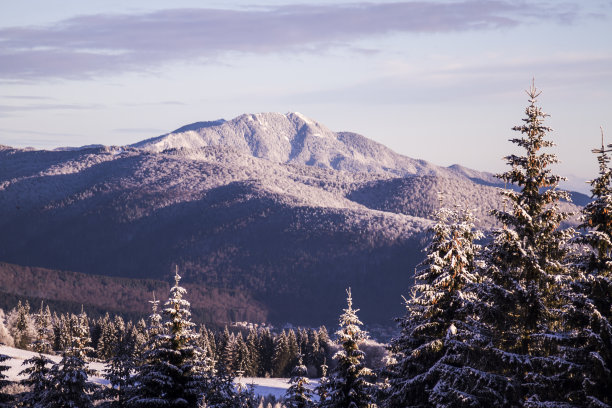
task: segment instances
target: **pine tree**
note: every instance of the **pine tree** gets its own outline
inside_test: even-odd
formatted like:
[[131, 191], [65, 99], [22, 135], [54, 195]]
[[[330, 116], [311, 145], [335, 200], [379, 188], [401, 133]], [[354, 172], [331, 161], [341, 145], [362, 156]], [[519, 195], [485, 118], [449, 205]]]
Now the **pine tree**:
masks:
[[30, 306], [27, 300], [23, 305], [20, 299], [17, 306], [9, 313], [8, 320], [9, 329], [14, 340], [14, 344], [16, 348], [27, 349], [31, 342], [34, 336], [34, 330], [30, 315]]
[[49, 377], [48, 389], [43, 396], [41, 405], [47, 408], [58, 408], [63, 407], [86, 408], [93, 407], [94, 399], [93, 395], [98, 390], [96, 385], [88, 381], [88, 377], [94, 374], [93, 370], [89, 369], [86, 364], [86, 354], [91, 351], [89, 344], [89, 329], [87, 315], [82, 311], [80, 315], [71, 317], [71, 329], [72, 333], [71, 346], [68, 351], [64, 351], [62, 359], [59, 364], [54, 364], [49, 371]]
[[569, 379], [573, 381], [573, 386], [564, 388], [566, 399], [584, 406], [599, 407], [612, 407], [612, 396], [609, 387], [612, 382], [612, 192], [611, 188], [612, 172], [609, 167], [610, 159], [604, 147], [602, 130], [602, 144], [600, 149], [594, 149], [599, 163], [599, 176], [590, 182], [593, 200], [582, 209], [582, 223], [577, 228], [585, 232], [574, 240], [585, 247], [577, 263], [577, 275], [568, 289], [567, 296], [569, 300], [565, 317], [565, 326], [572, 329], [571, 344], [571, 361], [577, 365], [569, 375]]
[[192, 329], [195, 324], [190, 321], [189, 302], [183, 298], [186, 290], [179, 285], [180, 277], [177, 270], [175, 274], [175, 284], [170, 291], [170, 297], [165, 304], [164, 313], [167, 317], [163, 333], [157, 325], [156, 304], [152, 319], [155, 330], [159, 332], [152, 337], [148, 348], [144, 354], [144, 362], [138, 369], [134, 378], [135, 385], [130, 391], [129, 406], [138, 407], [163, 406], [178, 407], [195, 407], [205, 390], [204, 385], [207, 367], [201, 350], [196, 346], [197, 334]]
[[36, 338], [32, 344], [32, 349], [40, 354], [28, 359], [21, 364], [27, 367], [20, 372], [20, 375], [27, 377], [20, 382], [30, 389], [20, 396], [20, 404], [25, 407], [39, 407], [50, 388], [50, 382], [49, 378], [50, 368], [53, 363], [50, 359], [43, 354], [49, 352], [51, 345], [48, 340], [50, 329], [50, 312], [48, 308], [45, 310], [41, 301], [41, 307], [39, 313], [35, 316]]
[[97, 344], [96, 351], [97, 357], [103, 360], [109, 360], [112, 356], [114, 343], [116, 336], [114, 323], [112, 322], [108, 313], [107, 312], [100, 322], [100, 335]]
[[474, 355], [469, 366], [490, 374], [487, 378], [489, 388], [496, 389], [499, 401], [495, 404], [511, 406], [523, 404], [536, 406], [540, 404], [553, 403], [562, 395], [563, 382], [560, 374], [568, 369], [568, 362], [561, 357], [559, 346], [562, 339], [561, 310], [563, 303], [560, 283], [568, 278], [567, 257], [567, 242], [573, 231], [560, 229], [560, 225], [569, 215], [559, 211], [558, 202], [562, 199], [570, 200], [568, 194], [556, 188], [562, 178], [551, 173], [547, 166], [557, 162], [556, 155], [539, 152], [543, 148], [552, 147], [553, 143], [545, 138], [551, 129], [544, 125], [545, 113], [535, 104], [540, 93], [533, 84], [528, 92], [529, 102], [522, 125], [514, 127], [522, 135], [510, 141], [527, 151], [524, 156], [510, 155], [505, 158], [512, 169], [496, 177], [516, 186], [518, 191], [508, 189], [501, 191], [511, 208], [491, 212], [504, 226], [493, 231], [493, 242], [487, 252], [483, 282], [475, 288], [478, 299], [475, 310], [479, 322], [484, 328], [478, 335], [485, 333], [490, 337], [487, 347]]
[[308, 387], [309, 381], [307, 375], [307, 369], [302, 360], [302, 355], [299, 355], [298, 359], [298, 363], [293, 369], [291, 377], [289, 381], [290, 385], [285, 394], [285, 403], [288, 408], [310, 408], [314, 406], [312, 397], [312, 393]]
[[[104, 388], [102, 392], [102, 397], [110, 400], [102, 406], [112, 408], [126, 408], [130, 406], [128, 403], [130, 386], [132, 386], [131, 375], [135, 368], [136, 340], [137, 332], [134, 330], [117, 330], [118, 336], [115, 340], [112, 352], [113, 357], [108, 361], [107, 367], [103, 375], [104, 378], [109, 381], [110, 387]], [[122, 323], [122, 319], [119, 323], [119, 327]]]
[[460, 393], [465, 401], [473, 403], [478, 399], [463, 390], [459, 392], [453, 388], [456, 377], [463, 375], [463, 361], [459, 357], [469, 347], [462, 333], [470, 333], [473, 328], [466, 310], [466, 304], [473, 300], [473, 294], [465, 290], [466, 286], [478, 282], [475, 258], [480, 247], [473, 242], [483, 236], [474, 226], [474, 218], [468, 210], [440, 208], [435, 214], [436, 223], [431, 229], [433, 237], [426, 251], [427, 255], [417, 274], [412, 296], [406, 303], [407, 313], [400, 319], [401, 335], [392, 341], [391, 347], [395, 362], [388, 367], [389, 383], [385, 405], [389, 407], [404, 406], [444, 406], [446, 400], [458, 401], [456, 394]]
[[8, 379], [7, 375], [3, 373], [8, 370], [10, 367], [4, 364], [10, 357], [0, 353], [0, 407], [4, 406], [8, 407], [13, 398], [10, 394], [3, 392], [3, 389], [11, 383]]
[[325, 358], [320, 368], [321, 375], [319, 385], [315, 388], [316, 393], [319, 397], [319, 406], [324, 406], [327, 401], [328, 396], [329, 380], [327, 376], [328, 371], [328, 367], [326, 363], [326, 359]]
[[286, 331], [283, 330], [280, 335], [276, 336], [274, 340], [274, 351], [272, 359], [273, 375], [276, 377], [283, 377], [285, 374], [290, 363], [291, 356]]
[[340, 327], [336, 334], [342, 348], [334, 357], [337, 361], [337, 365], [330, 375], [327, 391], [329, 396], [320, 406], [328, 408], [363, 408], [373, 406], [373, 386], [367, 379], [373, 376], [373, 372], [364, 365], [365, 354], [359, 348], [359, 343], [366, 339], [367, 334], [359, 328], [362, 324], [355, 313], [359, 311], [352, 308], [352, 297], [350, 289], [347, 289], [347, 306], [340, 318]]
[[27, 377], [21, 381], [21, 384], [29, 388], [29, 390], [20, 396], [20, 405], [26, 407], [41, 407], [47, 393], [50, 389], [51, 385], [49, 377], [50, 373], [50, 368], [53, 362], [43, 354], [39, 353], [38, 355], [24, 361], [23, 365], [27, 367], [21, 371], [20, 375]]

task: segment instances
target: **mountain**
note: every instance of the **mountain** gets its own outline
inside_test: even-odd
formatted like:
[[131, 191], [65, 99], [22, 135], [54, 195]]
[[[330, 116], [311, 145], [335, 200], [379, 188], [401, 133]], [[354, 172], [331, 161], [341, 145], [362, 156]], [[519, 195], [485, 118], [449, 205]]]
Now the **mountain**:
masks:
[[[403, 314], [402, 295], [409, 295], [415, 265], [420, 262], [432, 211], [439, 206], [438, 192], [444, 192], [444, 205], [460, 203], [474, 209], [484, 227], [490, 225], [488, 210], [503, 206], [493, 176], [456, 166], [445, 168], [400, 155], [379, 144], [355, 133], [334, 132], [298, 113], [243, 115], [230, 121], [197, 122], [167, 134], [124, 147], [89, 147], [51, 151], [29, 150], [0, 147], [0, 248], [0, 260], [15, 267], [37, 267], [52, 271], [50, 279], [74, 280], [77, 273], [115, 279], [105, 295], [112, 299], [115, 291], [133, 291], [142, 299], [142, 279], [168, 282], [177, 264], [185, 281], [207, 296], [201, 307], [216, 307], [214, 313], [202, 313], [203, 319], [216, 322], [252, 319], [280, 323], [315, 324], [334, 323], [343, 303], [344, 288], [351, 286], [363, 319], [370, 324], [393, 325], [392, 318]], [[104, 279], [78, 279], [84, 285], [92, 285], [91, 305], [102, 306], [95, 298], [103, 296]], [[30, 293], [13, 279], [2, 291], [45, 299], [45, 290]], [[563, 204], [567, 210], [577, 210], [572, 204]], [[79, 302], [73, 295], [65, 301]]]

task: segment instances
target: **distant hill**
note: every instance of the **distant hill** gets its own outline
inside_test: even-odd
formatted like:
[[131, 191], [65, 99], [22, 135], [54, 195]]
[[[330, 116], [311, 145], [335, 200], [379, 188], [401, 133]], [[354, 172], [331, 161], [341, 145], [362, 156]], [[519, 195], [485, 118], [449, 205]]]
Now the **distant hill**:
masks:
[[[170, 282], [175, 264], [196, 293], [202, 293], [202, 308], [211, 307], [208, 320], [258, 319], [275, 323], [334, 324], [343, 304], [345, 287], [351, 286], [365, 323], [393, 325], [392, 318], [403, 313], [401, 295], [409, 295], [415, 265], [422, 260], [431, 213], [439, 206], [438, 192], [444, 193], [444, 205], [460, 203], [474, 209], [484, 227], [492, 225], [487, 211], [503, 206], [493, 175], [455, 166], [445, 168], [403, 156], [358, 134], [334, 132], [301, 114], [269, 114], [244, 115], [229, 121], [200, 122], [182, 127], [174, 132], [124, 147], [91, 147], [45, 151], [0, 147], [0, 262], [97, 275], [95, 282], [83, 280], [73, 291], [85, 290], [92, 283], [98, 290], [83, 301], [103, 307], [98, 297], [113, 298], [122, 285], [109, 285], [104, 293], [100, 275]], [[10, 279], [2, 289], [7, 293], [44, 297], [44, 292], [28, 292], [28, 287]], [[51, 286], [56, 279], [73, 280], [77, 277], [54, 272], [48, 280]], [[117, 308], [135, 308], [134, 303], [117, 302]], [[135, 299], [144, 299], [145, 289], [137, 289]], [[577, 210], [572, 204], [563, 204], [566, 210]], [[76, 302], [74, 293], [66, 298]]]

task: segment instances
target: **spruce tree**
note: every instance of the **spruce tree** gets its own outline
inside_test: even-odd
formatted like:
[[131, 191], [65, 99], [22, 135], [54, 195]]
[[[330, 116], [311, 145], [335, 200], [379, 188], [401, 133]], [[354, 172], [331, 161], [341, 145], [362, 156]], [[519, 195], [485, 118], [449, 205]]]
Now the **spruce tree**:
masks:
[[128, 406], [139, 407], [161, 406], [178, 407], [195, 407], [205, 390], [204, 386], [207, 368], [202, 351], [196, 344], [197, 334], [192, 329], [195, 324], [190, 321], [189, 302], [183, 298], [186, 292], [179, 284], [181, 278], [176, 271], [175, 276], [175, 283], [170, 292], [170, 297], [165, 304], [164, 314], [166, 315], [165, 330], [156, 334], [151, 340], [150, 346], [145, 352], [143, 365], [139, 367], [134, 379], [136, 385], [132, 388]]
[[564, 390], [568, 400], [585, 406], [600, 407], [612, 407], [612, 396], [609, 387], [612, 382], [612, 192], [611, 188], [612, 178], [612, 171], [609, 167], [610, 158], [604, 146], [602, 130], [602, 144], [600, 149], [594, 149], [599, 163], [599, 176], [590, 182], [593, 200], [582, 209], [582, 223], [577, 227], [584, 232], [574, 240], [585, 249], [580, 254], [577, 264], [576, 277], [572, 280], [567, 292], [569, 302], [565, 316], [565, 326], [572, 329], [571, 346], [572, 362], [576, 364], [573, 371], [568, 374], [573, 383], [573, 387], [568, 387]]
[[41, 405], [47, 408], [58, 408], [63, 407], [86, 408], [93, 407], [94, 398], [93, 394], [98, 390], [96, 385], [88, 381], [89, 376], [94, 374], [93, 370], [89, 369], [86, 364], [86, 353], [90, 351], [89, 342], [89, 328], [86, 314], [82, 311], [80, 315], [71, 317], [73, 335], [70, 350], [64, 351], [61, 362], [53, 365], [49, 372], [49, 377], [48, 389], [44, 394]]
[[562, 395], [563, 381], [560, 374], [568, 369], [568, 363], [561, 354], [559, 347], [563, 334], [561, 309], [563, 305], [560, 283], [568, 278], [567, 255], [567, 242], [573, 230], [562, 230], [559, 225], [570, 215], [559, 211], [558, 202], [562, 199], [569, 200], [568, 193], [557, 189], [561, 177], [552, 174], [548, 167], [557, 161], [556, 155], [541, 152], [542, 148], [552, 147], [555, 143], [545, 138], [551, 129], [544, 125], [545, 113], [535, 104], [540, 93], [533, 84], [527, 92], [529, 99], [522, 125], [512, 128], [522, 135], [510, 141], [526, 151], [523, 156], [513, 154], [506, 157], [510, 170], [496, 177], [517, 187], [501, 191], [509, 207], [491, 212], [504, 227], [493, 230], [493, 241], [487, 251], [483, 282], [475, 288], [478, 300], [474, 311], [484, 330], [475, 332], [479, 335], [485, 333], [490, 337], [488, 345], [473, 357], [470, 366], [490, 374], [488, 386], [496, 389], [500, 400], [496, 403], [509, 406], [554, 403]]
[[50, 313], [48, 308], [45, 310], [41, 301], [41, 307], [39, 313], [35, 316], [36, 338], [32, 344], [32, 349], [40, 354], [24, 361], [22, 364], [27, 367], [19, 373], [26, 379], [21, 380], [21, 384], [27, 386], [29, 390], [21, 394], [20, 399], [20, 404], [25, 407], [35, 407], [40, 406], [50, 388], [50, 380], [49, 378], [50, 368], [53, 363], [50, 359], [43, 354], [49, 352], [51, 345], [48, 340], [50, 321]]
[[41, 407], [47, 393], [50, 389], [51, 384], [49, 376], [51, 367], [53, 362], [43, 354], [39, 354], [29, 359], [26, 359], [22, 364], [27, 367], [20, 372], [20, 375], [27, 377], [19, 382], [29, 388], [28, 390], [20, 395], [20, 405], [26, 407]]
[[352, 309], [352, 297], [350, 287], [347, 291], [347, 306], [340, 318], [340, 327], [336, 334], [342, 349], [334, 355], [337, 365], [330, 375], [327, 390], [328, 398], [321, 403], [321, 407], [332, 408], [363, 408], [373, 406], [373, 385], [367, 380], [373, 376], [373, 372], [364, 365], [365, 354], [359, 348], [359, 344], [367, 338], [367, 333], [361, 330], [362, 323], [357, 316], [358, 309]]
[[103, 376], [108, 381], [110, 386], [102, 390], [102, 397], [109, 400], [102, 406], [112, 408], [126, 408], [130, 406], [128, 403], [130, 386], [132, 385], [131, 376], [135, 368], [136, 341], [137, 331], [117, 330], [118, 336], [115, 340], [112, 352], [113, 357], [110, 358]]
[[299, 355], [298, 359], [298, 363], [293, 369], [291, 377], [289, 381], [290, 385], [285, 394], [285, 405], [289, 408], [310, 408], [314, 406], [312, 398], [312, 392], [308, 387], [309, 381], [307, 375], [307, 369], [302, 360], [302, 355]]
[[13, 400], [13, 396], [3, 391], [3, 389], [11, 383], [7, 376], [4, 372], [8, 370], [10, 367], [4, 363], [11, 358], [5, 354], [0, 354], [0, 407], [6, 407], [10, 406], [10, 402]]
[[[458, 401], [457, 393], [467, 403], [474, 403], [478, 398], [465, 390], [457, 391], [454, 385], [456, 378], [464, 374], [464, 361], [459, 356], [466, 352], [470, 346], [466, 341], [466, 335], [471, 333], [473, 326], [466, 311], [469, 303], [473, 301], [474, 295], [466, 290], [466, 286], [479, 281], [475, 261], [479, 247], [473, 242], [483, 236], [474, 226], [474, 218], [468, 210], [440, 208], [435, 214], [436, 224], [431, 228], [432, 240], [426, 250], [427, 256], [416, 275], [412, 297], [406, 301], [406, 315], [399, 320], [401, 335], [392, 341], [391, 348], [395, 362], [388, 367], [389, 383], [385, 405], [389, 407], [404, 406], [444, 406], [447, 400]], [[472, 392], [484, 393], [486, 389], [481, 388]]]

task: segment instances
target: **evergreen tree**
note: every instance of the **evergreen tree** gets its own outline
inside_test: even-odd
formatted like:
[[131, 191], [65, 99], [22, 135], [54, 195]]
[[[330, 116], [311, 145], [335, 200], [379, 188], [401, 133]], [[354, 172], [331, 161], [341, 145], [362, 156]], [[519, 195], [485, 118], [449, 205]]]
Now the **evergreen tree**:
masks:
[[107, 367], [103, 375], [104, 378], [109, 381], [110, 387], [104, 388], [102, 392], [102, 397], [110, 400], [102, 406], [113, 408], [125, 408], [129, 407], [128, 401], [131, 382], [131, 375], [135, 368], [136, 341], [137, 331], [117, 330], [118, 336], [115, 340], [112, 352], [112, 356], [108, 362]]
[[8, 370], [10, 367], [4, 364], [10, 357], [0, 353], [0, 407], [5, 407], [11, 406], [9, 404], [13, 399], [12, 395], [7, 393], [3, 392], [3, 389], [10, 384], [7, 375], [3, 373]]
[[572, 329], [570, 348], [573, 361], [576, 365], [568, 377], [573, 381], [572, 387], [566, 387], [565, 394], [568, 400], [584, 406], [599, 407], [612, 407], [612, 396], [609, 387], [612, 382], [612, 192], [611, 188], [612, 172], [609, 167], [610, 159], [604, 147], [602, 130], [602, 148], [592, 150], [598, 155], [599, 169], [599, 176], [590, 182], [593, 200], [582, 209], [582, 223], [577, 227], [585, 233], [576, 238], [576, 242], [583, 245], [586, 249], [581, 254], [577, 267], [577, 275], [572, 281], [567, 292], [569, 303], [565, 317], [565, 326]]
[[328, 368], [327, 364], [325, 358], [320, 368], [321, 374], [319, 385], [314, 389], [319, 397], [319, 406], [325, 406], [328, 397], [329, 379], [327, 376]]
[[493, 231], [493, 242], [487, 252], [483, 282], [475, 287], [478, 298], [474, 310], [482, 330], [475, 330], [474, 336], [489, 336], [487, 346], [471, 356], [472, 373], [490, 373], [484, 377], [488, 387], [497, 392], [497, 402], [488, 404], [500, 404], [505, 406], [552, 404], [563, 394], [564, 381], [561, 374], [569, 369], [568, 362], [562, 357], [559, 346], [563, 338], [561, 309], [563, 305], [560, 282], [565, 281], [568, 276], [566, 244], [573, 231], [558, 228], [569, 215], [559, 211], [558, 202], [562, 199], [570, 200], [568, 194], [557, 189], [561, 177], [552, 174], [548, 166], [557, 162], [556, 155], [539, 152], [543, 148], [552, 147], [554, 143], [544, 138], [551, 129], [544, 125], [545, 113], [535, 104], [540, 93], [533, 84], [528, 92], [529, 102], [522, 125], [514, 127], [522, 135], [510, 141], [527, 151], [524, 156], [510, 155], [505, 158], [512, 169], [496, 177], [516, 186], [518, 191], [508, 189], [501, 191], [510, 206], [509, 210], [493, 210], [493, 214], [504, 227]]
[[[435, 214], [436, 223], [431, 229], [433, 237], [427, 249], [427, 256], [416, 276], [412, 297], [406, 301], [407, 314], [400, 320], [401, 335], [393, 340], [391, 348], [395, 362], [388, 367], [389, 380], [388, 397], [385, 402], [386, 406], [445, 406], [444, 400], [458, 400], [453, 384], [456, 376], [463, 375], [463, 361], [458, 357], [469, 347], [461, 333], [470, 333], [473, 328], [466, 311], [466, 303], [473, 301], [473, 295], [464, 289], [468, 285], [478, 282], [475, 259], [480, 247], [473, 242], [483, 236], [474, 226], [474, 218], [468, 210], [440, 208]], [[477, 399], [462, 390], [462, 399], [473, 404]], [[475, 390], [480, 393], [485, 390]]]
[[86, 366], [86, 353], [90, 351], [89, 342], [89, 328], [86, 314], [82, 311], [80, 315], [71, 317], [72, 335], [70, 351], [65, 351], [59, 364], [54, 364], [49, 371], [49, 377], [48, 390], [44, 393], [41, 405], [47, 408], [58, 408], [63, 407], [86, 408], [93, 407], [94, 398], [93, 394], [98, 389], [96, 385], [88, 381], [88, 377], [95, 373]]
[[290, 362], [291, 356], [286, 331], [283, 330], [280, 335], [276, 336], [274, 340], [274, 351], [272, 360], [273, 374], [276, 377], [284, 377]]
[[43, 309], [42, 301], [39, 313], [35, 316], [36, 338], [32, 344], [32, 349], [40, 354], [28, 359], [21, 364], [27, 367], [20, 372], [20, 375], [27, 377], [19, 382], [30, 389], [26, 392], [22, 393], [20, 397], [20, 404], [25, 407], [39, 407], [50, 388], [50, 382], [49, 378], [50, 368], [53, 362], [42, 353], [48, 353], [51, 348], [48, 338], [50, 331], [50, 313], [49, 308]]
[[21, 381], [21, 384], [29, 388], [26, 392], [22, 393], [20, 397], [20, 405], [24, 407], [41, 407], [47, 393], [50, 389], [51, 385], [49, 377], [50, 373], [50, 368], [53, 362], [43, 354], [39, 353], [38, 355], [24, 361], [23, 365], [27, 367], [21, 371], [20, 375], [27, 377]]
[[164, 314], [168, 317], [165, 323], [165, 333], [157, 333], [152, 339], [151, 345], [145, 352], [143, 365], [138, 368], [134, 380], [135, 385], [131, 390], [131, 396], [128, 401], [130, 406], [137, 407], [163, 406], [174, 407], [192, 407], [196, 405], [204, 392], [204, 382], [206, 378], [206, 364], [201, 350], [196, 346], [197, 334], [193, 330], [194, 323], [190, 322], [189, 302], [183, 298], [186, 290], [179, 285], [180, 277], [176, 271], [175, 278], [175, 284], [170, 291], [170, 298], [165, 304]]
[[285, 403], [288, 408], [310, 408], [314, 406], [312, 398], [312, 393], [308, 387], [309, 381], [307, 375], [307, 369], [302, 360], [302, 356], [299, 354], [298, 363], [294, 368], [290, 380], [289, 379], [290, 386], [287, 390], [285, 396]]
[[103, 360], [109, 360], [112, 356], [116, 336], [116, 332], [113, 321], [112, 322], [108, 313], [106, 313], [99, 323], [100, 329], [100, 334], [99, 338], [97, 342], [96, 351], [97, 357]]
[[352, 309], [352, 298], [350, 289], [347, 289], [347, 306], [340, 318], [340, 327], [336, 334], [342, 349], [334, 357], [337, 361], [337, 365], [331, 374], [327, 389], [328, 397], [320, 406], [330, 408], [363, 408], [373, 406], [373, 385], [368, 382], [368, 378], [373, 376], [372, 371], [365, 367], [363, 360], [365, 356], [359, 348], [359, 343], [366, 339], [367, 334], [359, 328], [362, 324], [355, 313], [359, 310]]
[[8, 321], [9, 330], [14, 340], [14, 344], [16, 348], [27, 349], [34, 337], [34, 329], [30, 315], [30, 306], [27, 300], [23, 305], [20, 299], [17, 306], [9, 312]]

